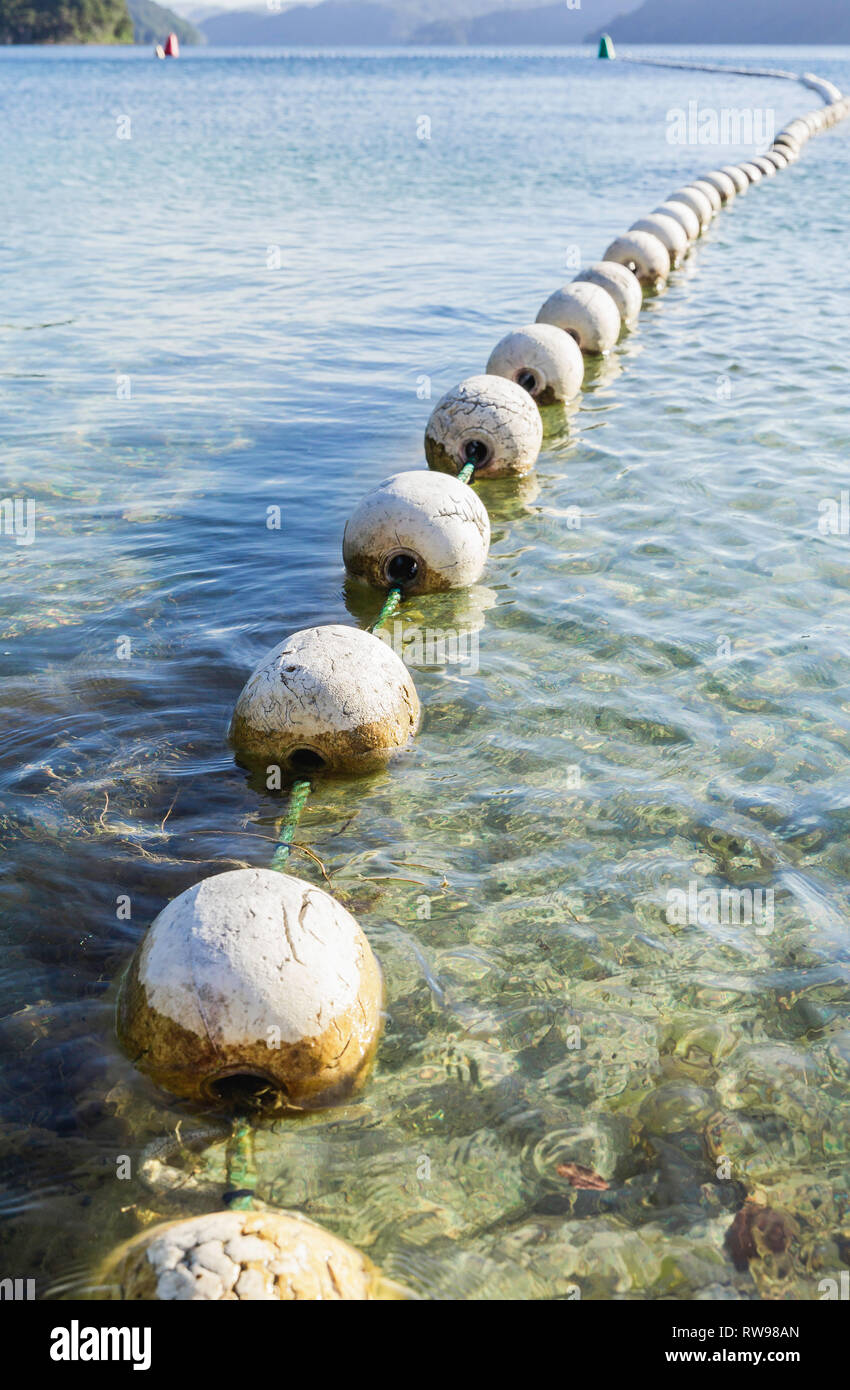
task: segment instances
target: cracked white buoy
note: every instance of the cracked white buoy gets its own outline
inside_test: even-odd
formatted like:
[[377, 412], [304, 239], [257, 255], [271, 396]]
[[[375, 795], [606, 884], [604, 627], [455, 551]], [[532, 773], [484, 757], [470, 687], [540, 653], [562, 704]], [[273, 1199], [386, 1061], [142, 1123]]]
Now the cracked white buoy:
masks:
[[580, 391], [584, 375], [584, 363], [581, 351], [574, 339], [562, 329], [553, 325], [541, 323], [530, 325], [507, 335], [496, 345], [487, 363], [486, 370], [488, 374], [501, 376], [519, 385], [533, 397], [540, 407], [570, 400]]
[[575, 282], [585, 282], [593, 284], [605, 290], [613, 299], [624, 324], [633, 323], [639, 315], [643, 300], [642, 287], [633, 272], [619, 262], [611, 261], [601, 261], [588, 266], [575, 277]]
[[769, 160], [763, 156], [756, 156], [750, 162], [767, 178], [775, 177], [777, 170], [775, 165]]
[[[239, 757], [248, 764], [277, 764], [301, 772], [321, 770], [352, 772], [375, 770], [408, 745], [419, 724], [420, 707], [412, 679], [400, 657], [379, 637], [356, 628], [336, 624], [304, 629], [287, 638], [265, 656], [249, 678], [237, 700], [229, 736]], [[539, 422], [539, 415], [526, 393], [521, 393]]]
[[728, 204], [734, 202], [737, 192], [737, 185], [727, 172], [723, 170], [712, 170], [701, 176], [700, 183], [707, 183], [716, 189], [723, 204]]
[[691, 242], [697, 241], [701, 233], [701, 224], [697, 216], [691, 208], [684, 203], [675, 201], [671, 201], [660, 204], [654, 211], [654, 215], [661, 215], [668, 216], [679, 222]]
[[658, 236], [642, 229], [622, 235], [614, 240], [604, 254], [604, 259], [621, 263], [634, 273], [642, 285], [653, 286], [666, 279], [670, 272], [671, 266], [670, 256], [667, 249]]
[[720, 172], [727, 176], [733, 184], [737, 195], [745, 194], [748, 190], [750, 185], [749, 181], [747, 177], [738, 166], [725, 166]]
[[693, 186], [689, 185], [671, 194], [667, 202], [679, 202], [690, 208], [696, 216], [703, 231], [708, 227], [714, 214], [712, 206], [705, 194]]
[[537, 322], [555, 325], [572, 336], [583, 353], [595, 354], [609, 352], [617, 341], [621, 328], [620, 313], [612, 296], [597, 284], [584, 281], [575, 281], [554, 292], [542, 305], [537, 315]]
[[483, 572], [489, 550], [490, 528], [488, 513], [475, 491], [457, 478], [424, 470], [397, 472], [362, 499], [346, 525], [343, 538], [343, 558], [348, 574], [382, 589], [398, 584], [407, 595], [461, 588], [474, 584]]
[[669, 255], [671, 266], [677, 266], [687, 253], [690, 243], [688, 236], [680, 222], [667, 214], [654, 213], [649, 216], [639, 219], [631, 225], [629, 232], [645, 232], [655, 237], [662, 243]]
[[430, 468], [455, 475], [468, 463], [473, 463], [477, 478], [527, 474], [534, 466], [542, 443], [543, 431], [539, 410], [526, 390], [501, 376], [481, 374], [466, 379], [443, 396], [431, 414], [425, 431], [425, 453]]
[[249, 1211], [229, 1210], [163, 1223], [132, 1238], [114, 1251], [104, 1264], [96, 1282], [109, 1301], [316, 1301], [367, 1300], [402, 1296], [360, 1252], [297, 1213], [265, 1210]]
[[758, 183], [762, 180], [764, 176], [761, 170], [754, 163], [745, 161], [739, 167], [747, 178], [750, 184]]
[[117, 1021], [119, 1042], [136, 1066], [159, 1086], [177, 1096], [198, 1101], [267, 1100], [270, 1107], [314, 1108], [344, 1098], [362, 1082], [375, 1051], [381, 1025], [383, 990], [380, 970], [367, 940], [354, 918], [331, 896], [307, 882], [270, 869], [240, 869], [211, 876], [173, 899], [155, 919], [121, 983]]

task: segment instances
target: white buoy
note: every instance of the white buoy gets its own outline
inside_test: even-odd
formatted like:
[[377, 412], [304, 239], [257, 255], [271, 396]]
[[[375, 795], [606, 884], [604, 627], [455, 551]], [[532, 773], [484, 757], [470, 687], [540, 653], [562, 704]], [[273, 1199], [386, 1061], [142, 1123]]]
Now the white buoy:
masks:
[[118, 1040], [138, 1068], [166, 1091], [195, 1101], [267, 1101], [270, 1107], [314, 1108], [344, 1098], [362, 1082], [375, 1051], [381, 1025], [383, 991], [380, 969], [357, 922], [335, 899], [307, 882], [270, 869], [240, 869], [211, 876], [173, 899], [156, 917], [122, 981], [118, 1006]]
[[750, 161], [754, 166], [760, 170], [764, 177], [769, 178], [775, 177], [777, 170], [775, 165], [769, 160], [763, 156], [756, 156]]
[[739, 167], [747, 178], [750, 184], [758, 183], [762, 180], [764, 176], [761, 170], [754, 164], [750, 162], [743, 162]]
[[605, 252], [604, 259], [618, 262], [625, 265], [635, 274], [642, 285], [654, 286], [666, 279], [670, 272], [671, 267], [670, 256], [665, 246], [657, 236], [645, 231], [638, 230], [630, 232], [615, 239]]
[[662, 243], [669, 255], [671, 266], [677, 266], [686, 255], [690, 245], [690, 241], [684, 229], [678, 220], [666, 214], [655, 213], [637, 221], [630, 226], [630, 232], [644, 232], [654, 236]]
[[738, 166], [725, 166], [720, 172], [729, 177], [735, 188], [736, 194], [740, 196], [748, 191], [750, 184], [747, 177]]
[[123, 1243], [104, 1263], [96, 1283], [108, 1301], [365, 1301], [387, 1297], [403, 1297], [360, 1252], [296, 1212], [226, 1210], [160, 1224]]
[[577, 280], [556, 290], [541, 307], [537, 315], [537, 322], [553, 324], [571, 335], [584, 353], [596, 354], [609, 352], [618, 339], [621, 328], [620, 313], [612, 296], [598, 284]]
[[667, 202], [680, 202], [688, 206], [697, 217], [703, 231], [709, 226], [714, 214], [711, 204], [705, 194], [690, 185], [676, 191], [668, 197]]
[[489, 550], [490, 528], [487, 510], [473, 489], [456, 478], [424, 470], [397, 472], [362, 499], [346, 525], [343, 538], [343, 558], [348, 574], [384, 590], [395, 585], [412, 594], [462, 588], [475, 583], [483, 571]]
[[689, 187], [694, 188], [704, 196], [709, 203], [713, 213], [715, 214], [721, 210], [723, 201], [718, 190], [712, 182], [708, 181], [703, 178], [699, 178], [692, 183]]
[[702, 176], [699, 182], [709, 184], [716, 189], [723, 204], [729, 204], [735, 201], [737, 186], [734, 180], [724, 170], [712, 170]]
[[539, 409], [526, 390], [501, 376], [482, 374], [466, 379], [443, 396], [432, 411], [425, 431], [425, 453], [430, 469], [457, 475], [466, 464], [473, 463], [476, 477], [487, 478], [526, 474], [534, 467], [542, 442], [543, 432]]
[[760, 158], [774, 165], [775, 171], [781, 171], [787, 167], [789, 160], [781, 153], [774, 149], [770, 149]]
[[781, 141], [777, 140], [771, 148], [772, 152], [779, 153], [789, 164], [797, 161], [800, 156], [800, 152], [799, 148], [796, 144], [789, 141]]
[[614, 301], [619, 312], [623, 325], [633, 323], [639, 315], [642, 306], [643, 296], [641, 285], [634, 273], [625, 266], [618, 262], [604, 260], [588, 266], [575, 277], [575, 282], [584, 282], [596, 285], [606, 291]]
[[658, 214], [668, 216], [679, 222], [691, 242], [697, 241], [701, 233], [701, 225], [697, 216], [689, 206], [682, 202], [670, 201], [662, 204], [654, 210], [654, 215]]
[[284, 640], [263, 658], [240, 693], [231, 723], [230, 738], [239, 756], [249, 764], [281, 765], [300, 773], [320, 770], [360, 772], [377, 769], [407, 745], [418, 727], [420, 708], [413, 682], [402, 660], [379, 637], [350, 626], [328, 625], [301, 630]]
[[541, 407], [570, 400], [580, 391], [584, 375], [584, 360], [576, 341], [562, 329], [550, 324], [541, 323], [527, 326], [504, 337], [492, 351], [486, 367], [487, 374], [503, 376], [525, 389]]

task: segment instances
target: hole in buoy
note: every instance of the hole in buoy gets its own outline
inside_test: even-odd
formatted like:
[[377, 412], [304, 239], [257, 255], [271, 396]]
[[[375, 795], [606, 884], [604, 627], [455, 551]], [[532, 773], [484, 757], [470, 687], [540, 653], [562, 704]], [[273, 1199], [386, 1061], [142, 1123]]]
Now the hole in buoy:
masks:
[[469, 440], [464, 447], [464, 459], [467, 464], [471, 463], [476, 468], [481, 466], [489, 458], [489, 448], [485, 443], [479, 440]]
[[255, 1110], [275, 1108], [286, 1100], [286, 1091], [284, 1087], [272, 1082], [265, 1075], [248, 1071], [237, 1071], [222, 1075], [208, 1082], [205, 1089], [212, 1100], [235, 1109], [250, 1109]]
[[400, 552], [390, 557], [385, 566], [385, 577], [393, 584], [402, 586], [413, 582], [419, 571], [419, 565], [417, 559], [408, 552]]
[[533, 396], [538, 388], [538, 383], [536, 375], [531, 369], [521, 369], [516, 378], [517, 384]]
[[287, 764], [292, 770], [300, 772], [317, 772], [325, 767], [325, 759], [314, 750], [306, 747], [293, 749], [288, 755]]

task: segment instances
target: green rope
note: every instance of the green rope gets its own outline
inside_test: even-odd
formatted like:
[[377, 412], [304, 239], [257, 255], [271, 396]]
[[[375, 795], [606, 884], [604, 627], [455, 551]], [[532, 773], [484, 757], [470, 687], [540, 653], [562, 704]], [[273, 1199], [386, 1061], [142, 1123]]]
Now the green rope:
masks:
[[226, 1165], [228, 1188], [224, 1195], [227, 1206], [232, 1210], [248, 1211], [253, 1209], [255, 1189], [257, 1179], [254, 1166], [253, 1151], [254, 1132], [251, 1126], [245, 1120], [241, 1119], [234, 1122], [233, 1132], [228, 1142], [226, 1157]]
[[294, 783], [291, 793], [289, 810], [281, 825], [277, 845], [270, 866], [273, 870], [283, 870], [290, 854], [293, 837], [311, 789], [310, 780], [301, 780]]
[[372, 625], [370, 630], [374, 633], [396, 612], [400, 604], [402, 597], [402, 590], [398, 587], [394, 587], [389, 590], [384, 604], [378, 617]]
[[459, 481], [465, 483], [469, 483], [475, 471], [475, 467], [473, 463], [466, 463], [457, 475]]

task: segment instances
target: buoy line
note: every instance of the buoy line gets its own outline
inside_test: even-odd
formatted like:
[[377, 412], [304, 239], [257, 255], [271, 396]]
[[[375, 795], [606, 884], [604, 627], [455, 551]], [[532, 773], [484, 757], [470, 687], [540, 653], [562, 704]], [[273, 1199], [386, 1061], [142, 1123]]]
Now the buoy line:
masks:
[[[427, 469], [394, 473], [362, 500], [344, 528], [343, 558], [348, 575], [384, 593], [381, 611], [369, 630], [335, 623], [294, 633], [261, 659], [237, 699], [228, 736], [240, 762], [249, 767], [284, 766], [293, 780], [269, 869], [230, 870], [203, 880], [174, 899], [155, 918], [121, 981], [117, 1013], [118, 1040], [139, 1069], [175, 1097], [237, 1109], [227, 1148], [227, 1210], [156, 1226], [121, 1246], [104, 1265], [100, 1285], [108, 1297], [211, 1300], [404, 1297], [361, 1254], [297, 1213], [257, 1210], [251, 1113], [309, 1110], [342, 1101], [364, 1083], [378, 1045], [384, 998], [381, 970], [358, 923], [330, 894], [284, 872], [314, 777], [379, 769], [407, 748], [419, 725], [420, 702], [406, 666], [377, 633], [409, 595], [465, 588], [481, 576], [489, 553], [490, 518], [472, 482], [531, 472], [544, 442], [541, 408], [575, 398], [583, 385], [585, 355], [607, 354], [639, 314], [645, 292], [662, 285], [723, 207], [797, 160], [808, 140], [850, 114], [850, 99], [814, 75], [750, 69], [745, 75], [793, 78], [818, 91], [826, 106], [789, 122], [765, 154], [706, 174], [677, 191], [610, 244], [602, 259], [548, 297], [533, 323], [510, 333], [495, 346], [484, 373], [467, 378], [438, 400], [425, 427]], [[644, 64], [724, 72], [744, 70], [628, 58]], [[613, 44], [602, 40], [599, 56], [613, 58]]]

